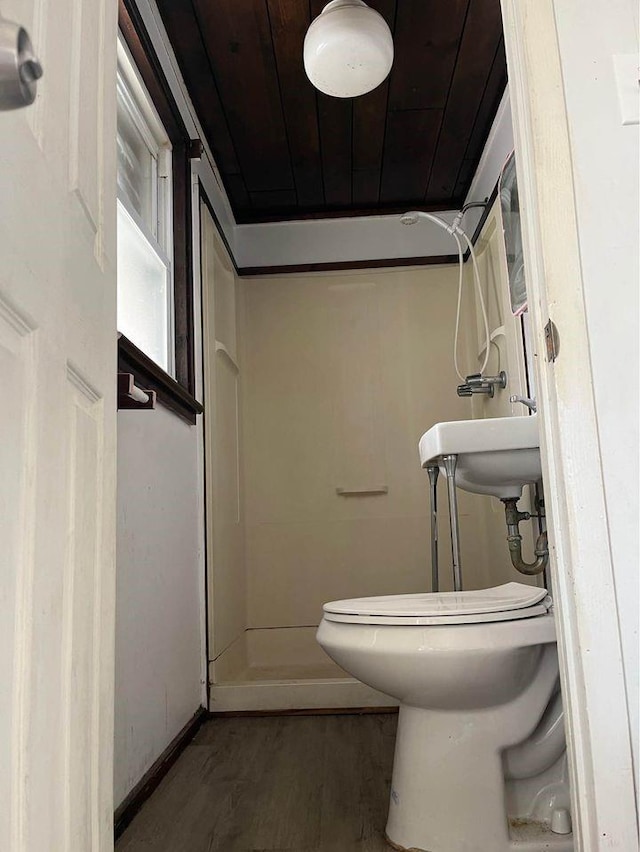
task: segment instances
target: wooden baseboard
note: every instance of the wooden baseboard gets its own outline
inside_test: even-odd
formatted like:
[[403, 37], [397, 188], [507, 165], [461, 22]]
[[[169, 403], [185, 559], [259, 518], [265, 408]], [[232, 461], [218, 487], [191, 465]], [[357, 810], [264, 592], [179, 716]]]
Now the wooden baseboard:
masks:
[[209, 718], [255, 717], [284, 716], [342, 715], [355, 715], [389, 713], [397, 715], [399, 707], [395, 706], [382, 706], [378, 707], [321, 708], [264, 710], [210, 711]]
[[185, 748], [192, 740], [202, 724], [209, 717], [209, 713], [204, 707], [200, 707], [189, 721], [167, 747], [117, 808], [114, 815], [114, 835], [117, 840], [138, 812], [144, 803], [158, 786]]

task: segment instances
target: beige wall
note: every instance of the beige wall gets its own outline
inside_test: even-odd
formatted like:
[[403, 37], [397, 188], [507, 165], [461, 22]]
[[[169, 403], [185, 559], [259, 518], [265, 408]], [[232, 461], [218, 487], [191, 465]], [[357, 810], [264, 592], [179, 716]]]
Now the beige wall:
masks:
[[[417, 446], [421, 434], [437, 421], [471, 417], [470, 400], [458, 398], [451, 354], [455, 316], [457, 269], [451, 266], [248, 279], [242, 281], [245, 308], [243, 382], [248, 627], [254, 628], [312, 625], [320, 620], [323, 602], [337, 598], [427, 590], [430, 586], [428, 478], [419, 465]], [[503, 531], [497, 552], [492, 552], [486, 536], [484, 498], [460, 493], [464, 580], [467, 589], [496, 583], [507, 570]], [[441, 588], [452, 587], [445, 492], [441, 479]], [[388, 487], [388, 493], [372, 496], [338, 496], [336, 488], [374, 489]], [[461, 360], [466, 364], [470, 353], [462, 351]]]

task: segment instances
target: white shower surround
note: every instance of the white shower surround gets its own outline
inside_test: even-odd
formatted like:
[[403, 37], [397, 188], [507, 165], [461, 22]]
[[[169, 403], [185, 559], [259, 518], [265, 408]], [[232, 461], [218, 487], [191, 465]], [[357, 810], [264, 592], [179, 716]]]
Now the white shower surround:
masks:
[[316, 626], [292, 628], [248, 629], [213, 663], [214, 684], [210, 692], [210, 710], [214, 712], [246, 711], [295, 710], [396, 707], [398, 702], [351, 677], [328, 658], [315, 640]]

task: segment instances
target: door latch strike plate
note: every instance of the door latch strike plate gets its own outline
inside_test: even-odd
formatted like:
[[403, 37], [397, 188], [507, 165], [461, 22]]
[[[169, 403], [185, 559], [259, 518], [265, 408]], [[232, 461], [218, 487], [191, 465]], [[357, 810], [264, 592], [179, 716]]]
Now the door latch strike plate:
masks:
[[553, 323], [550, 318], [544, 328], [547, 356], [548, 362], [553, 363], [557, 358], [559, 353], [560, 343], [558, 331], [554, 323]]

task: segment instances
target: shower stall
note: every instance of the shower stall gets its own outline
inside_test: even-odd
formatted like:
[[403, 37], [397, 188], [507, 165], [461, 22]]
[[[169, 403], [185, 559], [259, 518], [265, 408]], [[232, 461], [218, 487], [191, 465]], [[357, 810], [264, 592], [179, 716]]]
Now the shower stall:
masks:
[[[483, 322], [477, 319], [471, 281], [465, 285], [459, 335], [459, 358], [469, 374], [487, 359], [491, 370], [505, 369], [512, 376], [508, 390], [497, 392], [494, 399], [461, 398], [456, 394], [457, 376], [450, 356], [456, 319], [458, 273], [455, 263], [422, 267], [238, 278], [219, 239], [209, 210], [203, 205], [201, 249], [203, 277], [209, 684], [211, 711], [265, 711], [394, 706], [393, 700], [351, 678], [326, 656], [314, 639], [325, 601], [432, 590], [428, 475], [419, 467], [418, 439], [436, 421], [509, 415], [509, 393], [526, 393], [518, 369], [508, 365], [509, 346], [517, 350], [510, 323], [496, 299], [497, 285], [490, 275], [498, 247], [495, 217], [488, 219], [488, 240], [477, 245], [491, 324], [491, 354], [486, 359]], [[486, 587], [521, 578], [509, 563], [501, 504], [476, 495], [459, 492], [461, 550], [466, 588]], [[446, 512], [439, 521], [441, 591], [454, 588]], [[440, 500], [446, 503], [446, 482], [440, 477]]]

